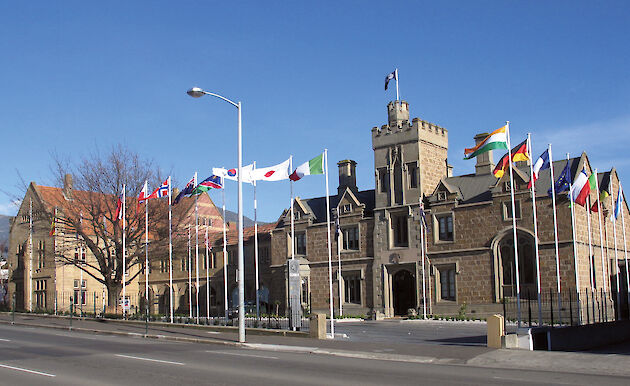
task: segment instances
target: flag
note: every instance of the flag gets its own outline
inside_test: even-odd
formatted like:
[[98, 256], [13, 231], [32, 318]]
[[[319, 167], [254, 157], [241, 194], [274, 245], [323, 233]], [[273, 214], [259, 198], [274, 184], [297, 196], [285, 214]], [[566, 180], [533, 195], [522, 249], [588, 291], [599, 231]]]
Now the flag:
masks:
[[55, 234], [55, 229], [56, 215], [54, 212], [53, 215], [51, 224], [51, 228], [49, 234], [49, 236], [54, 236]]
[[[610, 196], [611, 186], [610, 188], [611, 182], [610, 173], [609, 176], [608, 180], [605, 185], [602, 185], [598, 188], [600, 188], [599, 198], [601, 202], [605, 199]], [[602, 184], [604, 181], [603, 179]]]
[[117, 206], [115, 215], [115, 219], [120, 220], [122, 219], [123, 215], [123, 198], [124, 192], [121, 192], [119, 196], [118, 195]]
[[337, 242], [341, 233], [341, 230], [339, 220], [339, 214], [337, 213], [335, 217], [335, 241]]
[[[228, 180], [238, 181], [238, 169], [236, 168], [229, 169], [221, 168], [212, 168], [212, 174]], [[254, 182], [251, 176], [253, 168], [253, 163], [248, 165], [242, 166], [243, 178], [243, 182], [250, 183]]]
[[479, 155], [494, 149], [508, 149], [507, 142], [507, 134], [506, 132], [507, 126], [503, 126], [493, 132], [489, 135], [482, 141], [473, 148], [466, 148], [464, 152], [465, 156], [464, 159], [471, 159]]
[[200, 183], [198, 185], [192, 192], [192, 194], [200, 194], [209, 190], [210, 189], [222, 189], [223, 185], [222, 184], [221, 177], [215, 175], [211, 175], [211, 176], [207, 178]]
[[540, 171], [546, 169], [550, 168], [548, 149], [540, 155], [533, 166], [533, 176], [528, 184], [528, 188], [531, 188], [532, 186], [539, 177]]
[[583, 168], [582, 170], [576, 178], [574, 183], [571, 188], [569, 192], [569, 198], [573, 201], [582, 206], [586, 205], [586, 200], [591, 190], [591, 188], [595, 186], [594, 173], [588, 178], [586, 172]]
[[191, 194], [195, 187], [195, 176], [193, 176], [193, 178], [188, 182], [183, 190], [177, 195], [172, 204], [175, 205], [185, 196]]
[[426, 215], [424, 203], [424, 193], [421, 198], [420, 196], [420, 201], [419, 210], [420, 216], [422, 223], [421, 225], [425, 227], [426, 227], [427, 222], [426, 217]]
[[308, 175], [324, 174], [323, 165], [323, 153], [305, 163], [297, 167], [289, 177], [292, 181], [296, 181], [300, 180], [303, 176]]
[[258, 168], [254, 170], [251, 175], [253, 180], [273, 181], [277, 181], [284, 180], [289, 178], [289, 167], [290, 159], [287, 160], [279, 164], [270, 167], [262, 168]]
[[397, 69], [394, 69], [396, 70], [392, 72], [387, 75], [385, 79], [385, 88], [383, 89], [387, 90], [388, 86], [388, 83], [392, 80], [398, 80]]
[[[565, 167], [559, 176], [554, 185], [555, 191], [556, 194], [564, 192], [569, 190], [571, 181], [570, 168], [570, 164], [568, 160]], [[551, 198], [552, 195], [552, 189], [549, 187], [548, 194]]]
[[621, 210], [623, 198], [623, 194], [621, 184], [619, 187], [618, 195], [615, 206], [611, 215], [611, 219], [612, 221], [616, 221], [619, 216]]
[[143, 202], [150, 198], [147, 195], [148, 189], [148, 185], [146, 179], [143, 187], [142, 190], [141, 190], [137, 200], [138, 200], [137, 205], [137, 210], [139, 209], [141, 202], [142, 204]]
[[[527, 139], [512, 149], [511, 153], [512, 155], [512, 162], [524, 161], [529, 159], [527, 148]], [[500, 178], [503, 176], [509, 165], [508, 162], [508, 156], [510, 153], [506, 153], [499, 161], [493, 171], [494, 177]]]
[[155, 198], [159, 198], [168, 196], [169, 188], [169, 179], [167, 178], [160, 186], [152, 192], [152, 194], [146, 199]]

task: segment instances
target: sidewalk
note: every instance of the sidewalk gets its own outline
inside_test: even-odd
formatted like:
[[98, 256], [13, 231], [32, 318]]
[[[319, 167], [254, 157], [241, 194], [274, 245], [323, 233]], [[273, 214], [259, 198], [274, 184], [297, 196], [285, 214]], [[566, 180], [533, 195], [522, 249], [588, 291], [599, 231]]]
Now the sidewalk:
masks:
[[[543, 371], [559, 371], [573, 373], [614, 375], [630, 377], [630, 343], [591, 352], [556, 352], [513, 350], [496, 350], [480, 346], [469, 346], [453, 344], [415, 344], [372, 342], [358, 342], [341, 339], [330, 340], [317, 340], [309, 338], [302, 334], [292, 336], [274, 335], [256, 335], [248, 331], [246, 337], [247, 343], [238, 343], [238, 333], [236, 328], [209, 326], [182, 326], [157, 323], [149, 323], [148, 338], [207, 344], [215, 344], [269, 351], [297, 352], [377, 360], [474, 366], [488, 368], [510, 368]], [[72, 324], [74, 332], [123, 335], [137, 338], [145, 336], [145, 322], [129, 321], [98, 321], [91, 319], [75, 319]], [[16, 314], [15, 324], [25, 326], [65, 329], [69, 329], [69, 319], [65, 317], [46, 317], [30, 314]], [[11, 323], [11, 313], [0, 313], [0, 323]]]

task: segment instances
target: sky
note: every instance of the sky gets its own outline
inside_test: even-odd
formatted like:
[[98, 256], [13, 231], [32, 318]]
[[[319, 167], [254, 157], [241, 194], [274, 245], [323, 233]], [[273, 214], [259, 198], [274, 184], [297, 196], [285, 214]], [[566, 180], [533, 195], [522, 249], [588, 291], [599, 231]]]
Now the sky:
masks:
[[[398, 67], [401, 99], [409, 102], [411, 115], [447, 128], [449, 137], [449, 160], [456, 176], [474, 172], [474, 161], [463, 161], [463, 148], [471, 147], [476, 133], [492, 131], [509, 121], [514, 144], [531, 132], [535, 157], [552, 142], [555, 158], [587, 153], [592, 164], [602, 172], [616, 166], [623, 183], [630, 174], [630, 74], [630, 3], [626, 1], [320, 1], [316, 2], [252, 1], [133, 1], [90, 2], [72, 1], [1, 2], [0, 7], [0, 94], [0, 126], [3, 160], [0, 164], [0, 214], [15, 215], [17, 208], [12, 198], [24, 194], [20, 179], [53, 186], [52, 154], [60, 154], [77, 162], [95, 152], [106, 153], [120, 143], [170, 174], [181, 189], [196, 170], [201, 180], [211, 174], [211, 167], [236, 167], [236, 108], [211, 96], [193, 100], [184, 92], [194, 85], [242, 103], [244, 165], [256, 161], [259, 167], [275, 165], [293, 155], [295, 167], [328, 149], [330, 192], [335, 194], [338, 183], [337, 161], [349, 158], [356, 161], [358, 189], [374, 189], [371, 127], [387, 124], [386, 103], [396, 98], [394, 88], [384, 91], [384, 76]], [[291, 201], [289, 182], [260, 182], [257, 191], [259, 221], [275, 221]], [[308, 176], [293, 185], [295, 196], [306, 198], [326, 195], [324, 176]], [[226, 181], [227, 209], [237, 211], [236, 183]], [[244, 186], [244, 214], [253, 219], [253, 188]], [[210, 196], [220, 206], [221, 194], [214, 190]]]

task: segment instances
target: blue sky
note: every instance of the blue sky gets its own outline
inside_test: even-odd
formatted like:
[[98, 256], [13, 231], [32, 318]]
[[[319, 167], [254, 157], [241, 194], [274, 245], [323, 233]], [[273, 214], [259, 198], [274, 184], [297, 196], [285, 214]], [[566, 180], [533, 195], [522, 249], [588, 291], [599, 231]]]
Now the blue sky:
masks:
[[[623, 1], [450, 1], [446, 2], [364, 1], [274, 2], [147, 1], [94, 3], [81, 1], [3, 2], [0, 6], [0, 71], [2, 154], [3, 191], [20, 196], [18, 172], [27, 180], [45, 185], [53, 183], [50, 168], [52, 151], [78, 159], [98, 149], [105, 152], [118, 142], [152, 160], [182, 185], [197, 170], [203, 179], [213, 167], [236, 166], [236, 108], [213, 98], [190, 99], [184, 92], [195, 85], [243, 102], [244, 163], [256, 161], [260, 167], [279, 163], [293, 154], [297, 165], [328, 148], [331, 167], [330, 189], [336, 192], [338, 159], [356, 160], [359, 189], [373, 189], [374, 181], [370, 129], [386, 123], [386, 104], [395, 97], [395, 90], [383, 91], [384, 76], [398, 66], [401, 97], [410, 103], [411, 115], [437, 124], [449, 130], [449, 160], [458, 175], [474, 172], [474, 161], [462, 161], [463, 147], [472, 146], [475, 133], [496, 129], [509, 119], [515, 144], [531, 131], [535, 155], [553, 141], [555, 156], [587, 152], [592, 163], [601, 171], [616, 165], [624, 182], [630, 168], [627, 148], [630, 137], [630, 45], [630, 3]], [[273, 222], [290, 203], [289, 184], [284, 182], [259, 184], [259, 219]], [[295, 194], [302, 197], [324, 196], [324, 177], [312, 176], [294, 184]], [[15, 214], [10, 196], [0, 192], [0, 213]], [[228, 209], [236, 210], [236, 184], [227, 182]], [[253, 218], [252, 191], [245, 187], [244, 213]], [[215, 191], [211, 196], [220, 204], [220, 195]]]

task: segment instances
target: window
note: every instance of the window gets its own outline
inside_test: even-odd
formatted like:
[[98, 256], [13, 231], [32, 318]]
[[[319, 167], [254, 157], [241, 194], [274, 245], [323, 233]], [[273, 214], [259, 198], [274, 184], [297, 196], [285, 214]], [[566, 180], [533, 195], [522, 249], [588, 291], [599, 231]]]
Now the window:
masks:
[[442, 191], [438, 191], [437, 194], [437, 200], [440, 201], [446, 201], [447, 199], [447, 192]]
[[361, 277], [360, 272], [352, 272], [348, 273], [343, 273], [344, 289], [344, 302], [347, 303], [357, 304], [361, 305]]
[[78, 279], [74, 279], [73, 286], [75, 288], [79, 288], [79, 281]]
[[217, 266], [217, 253], [215, 252], [211, 252], [211, 257], [210, 255], [211, 261], [211, 268], [216, 268]]
[[36, 306], [38, 309], [42, 309], [46, 308], [46, 290], [47, 284], [46, 280], [37, 280], [36, 283], [36, 288], [35, 292], [36, 300]]
[[38, 260], [37, 265], [38, 263], [38, 269], [44, 268], [45, 266], [45, 259], [44, 261], [45, 255], [45, 241], [40, 240], [39, 242], [38, 255]]
[[449, 300], [453, 301], [456, 300], [455, 283], [455, 267], [452, 266], [447, 268], [439, 268], [440, 284], [440, 298], [443, 300]]
[[185, 257], [181, 259], [181, 270], [184, 271], [189, 271], [190, 269], [190, 265], [188, 259]]
[[160, 272], [163, 273], [168, 272], [168, 265], [167, 260], [160, 260]]
[[436, 215], [436, 219], [438, 224], [438, 241], [454, 241], [453, 232], [453, 219], [452, 214], [447, 214], [445, 215]]
[[357, 225], [352, 227], [342, 229], [342, 243], [343, 241], [342, 248], [344, 250], [359, 250], [359, 230]]
[[84, 290], [78, 291], [80, 290], [75, 290], [74, 292], [73, 303], [76, 305], [86, 305], [86, 291]]
[[407, 164], [407, 174], [408, 188], [417, 188], [418, 186], [418, 169], [414, 162], [409, 164]]
[[294, 209], [294, 220], [299, 220], [301, 217], [301, 212], [299, 211], [295, 211]]
[[262, 264], [270, 264], [270, 257], [269, 248], [267, 247], [260, 247], [259, 250], [259, 257]]
[[[505, 201], [507, 202], [503, 202], [503, 210], [504, 220], [511, 220], [512, 218], [512, 208], [511, 201]], [[520, 202], [519, 200], [515, 200], [515, 207], [516, 219], [520, 219], [521, 217], [521, 211]]]
[[386, 169], [379, 169], [378, 174], [379, 192], [384, 193], [388, 192], [389, 180], [389, 176]]
[[[81, 247], [75, 247], [75, 253], [74, 258], [75, 264], [79, 264], [79, 258], [81, 261], [81, 263], [85, 263], [86, 259], [86, 254], [85, 250]], [[81, 255], [81, 257], [78, 256]]]
[[350, 213], [352, 210], [352, 204], [344, 204], [342, 207], [342, 213]]
[[308, 278], [304, 277], [306, 278], [302, 278], [301, 283], [301, 295], [302, 297], [301, 302], [305, 304], [309, 304], [310, 302], [309, 289], [309, 282]]
[[392, 215], [391, 220], [391, 224], [393, 235], [393, 245], [396, 247], [404, 247], [408, 246], [408, 226], [407, 217], [406, 213], [405, 215]]
[[302, 255], [306, 255], [306, 235], [303, 231], [302, 233], [295, 233], [295, 254]]

